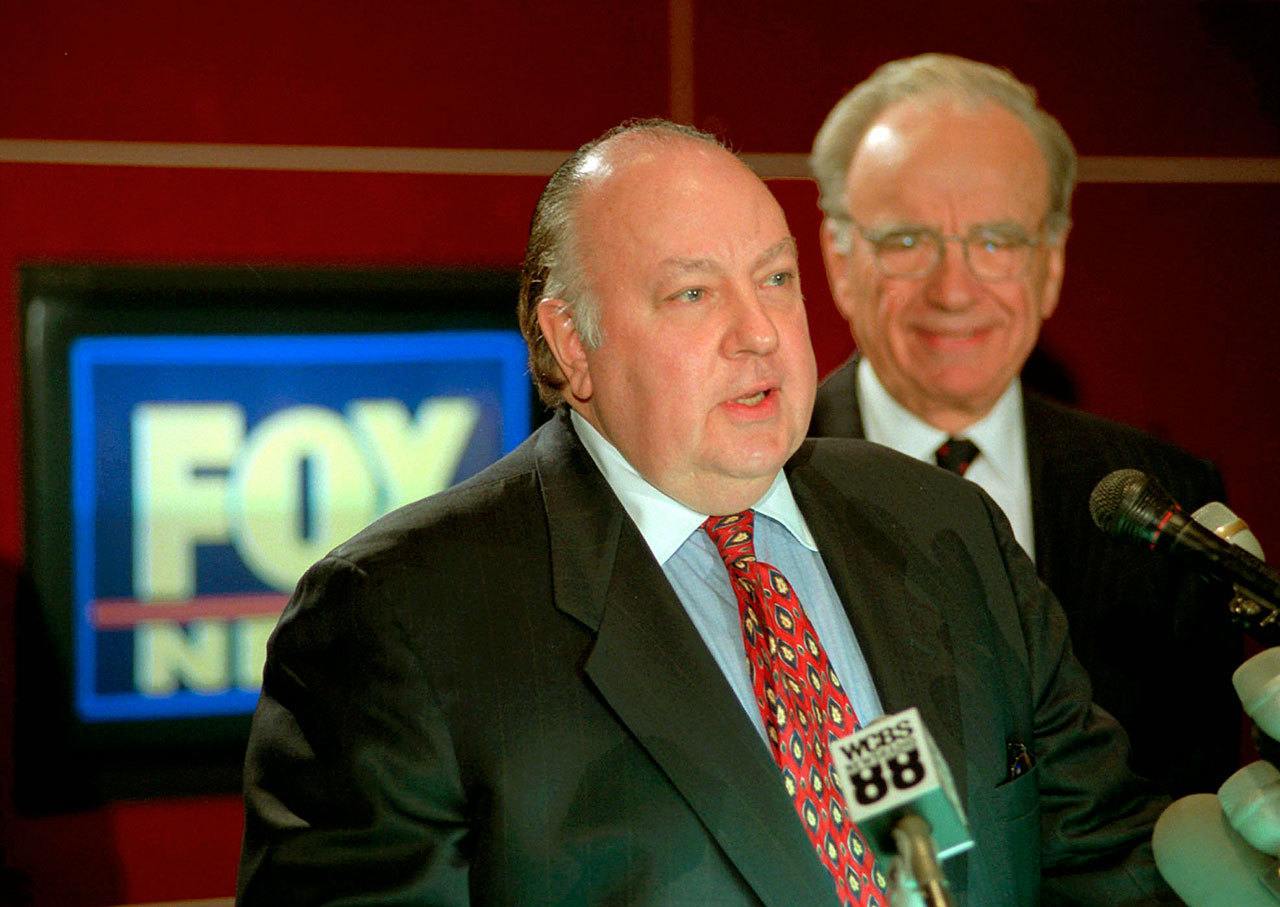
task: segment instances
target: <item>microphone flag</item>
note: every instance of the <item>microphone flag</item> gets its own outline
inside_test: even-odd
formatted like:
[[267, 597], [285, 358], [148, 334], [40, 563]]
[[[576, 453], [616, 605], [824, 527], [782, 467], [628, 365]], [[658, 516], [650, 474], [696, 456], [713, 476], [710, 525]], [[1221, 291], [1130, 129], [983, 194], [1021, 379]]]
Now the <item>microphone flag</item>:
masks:
[[917, 708], [912, 707], [896, 714], [885, 716], [834, 742], [832, 750], [837, 779], [845, 796], [846, 810], [880, 855], [896, 855], [893, 829], [900, 819], [912, 813], [928, 822], [941, 861], [973, 847], [966, 816], [958, 800], [950, 771], [928, 732]]

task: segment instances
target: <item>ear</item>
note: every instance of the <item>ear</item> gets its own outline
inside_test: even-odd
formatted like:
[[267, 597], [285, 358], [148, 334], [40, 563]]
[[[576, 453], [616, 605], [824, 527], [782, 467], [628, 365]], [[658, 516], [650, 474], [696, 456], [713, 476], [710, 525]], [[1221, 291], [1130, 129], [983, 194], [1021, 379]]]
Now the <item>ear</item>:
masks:
[[851, 266], [851, 257], [849, 251], [841, 249], [838, 238], [840, 223], [828, 216], [823, 220], [820, 230], [820, 242], [829, 288], [837, 309], [848, 319], [844, 301], [848, 288]]
[[540, 327], [549, 347], [567, 382], [569, 391], [577, 401], [586, 401], [591, 398], [593, 390], [585, 347], [572, 321], [568, 303], [558, 299], [545, 299], [539, 302], [537, 314]]
[[1064, 233], [1047, 251], [1045, 282], [1041, 296], [1040, 311], [1040, 316], [1042, 320], [1050, 317], [1056, 309], [1065, 272], [1065, 252], [1066, 234]]

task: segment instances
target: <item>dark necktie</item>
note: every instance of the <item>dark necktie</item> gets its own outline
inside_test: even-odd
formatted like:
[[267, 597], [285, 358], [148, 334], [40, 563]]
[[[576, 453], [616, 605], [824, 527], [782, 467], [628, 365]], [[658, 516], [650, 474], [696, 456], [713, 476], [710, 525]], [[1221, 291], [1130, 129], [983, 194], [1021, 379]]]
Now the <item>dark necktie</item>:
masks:
[[753, 539], [754, 511], [708, 518], [703, 525], [726, 565], [739, 608], [751, 682], [772, 753], [781, 770], [785, 786], [823, 865], [831, 872], [842, 904], [869, 907], [887, 904], [885, 875], [874, 864], [874, 856], [854, 823], [847, 818], [828, 754], [832, 742], [849, 734], [858, 727], [858, 719], [795, 592], [779, 570], [756, 559]]
[[979, 447], [970, 440], [950, 437], [935, 451], [935, 458], [937, 465], [962, 477], [980, 453]]

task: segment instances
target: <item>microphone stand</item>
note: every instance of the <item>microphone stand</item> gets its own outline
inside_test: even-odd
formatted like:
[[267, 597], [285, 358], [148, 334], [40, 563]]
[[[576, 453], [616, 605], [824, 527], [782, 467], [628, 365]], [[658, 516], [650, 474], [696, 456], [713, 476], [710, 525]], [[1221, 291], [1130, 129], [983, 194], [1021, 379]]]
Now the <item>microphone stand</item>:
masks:
[[1228, 604], [1228, 610], [1234, 623], [1258, 642], [1266, 646], [1280, 645], [1280, 608], [1275, 604], [1236, 584], [1233, 588], [1234, 595]]
[[898, 855], [895, 861], [895, 869], [908, 875], [927, 907], [954, 907], [945, 876], [939, 864], [929, 824], [919, 815], [908, 813], [898, 820], [893, 829], [893, 835]]

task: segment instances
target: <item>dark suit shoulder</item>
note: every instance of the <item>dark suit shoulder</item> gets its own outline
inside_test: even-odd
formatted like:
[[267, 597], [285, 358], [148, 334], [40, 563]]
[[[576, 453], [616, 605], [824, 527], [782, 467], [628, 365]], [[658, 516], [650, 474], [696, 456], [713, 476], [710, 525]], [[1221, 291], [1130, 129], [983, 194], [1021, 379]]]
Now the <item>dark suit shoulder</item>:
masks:
[[[899, 479], [914, 477], [923, 480], [941, 478], [946, 482], [946, 472], [883, 445], [854, 437], [810, 437], [805, 440], [791, 461], [791, 467], [817, 470], [835, 477], [847, 476], [850, 469], [872, 470]], [[866, 480], [858, 476], [856, 484], [860, 485]]]
[[503, 620], [528, 629], [529, 620], [555, 624], [554, 610], [550, 607], [551, 567], [547, 520], [542, 503], [542, 483], [529, 449], [522, 447], [461, 485], [397, 509], [371, 524], [310, 568], [299, 581], [269, 648], [268, 673], [274, 663], [306, 664], [323, 673], [330, 658], [339, 663], [363, 663], [382, 650], [396, 651], [420, 682], [433, 689], [454, 689], [474, 653], [458, 643], [489, 633], [486, 645], [497, 654], [519, 649]]
[[1221, 477], [1215, 465], [1209, 460], [1197, 457], [1174, 444], [1132, 426], [1068, 407], [1029, 392], [1024, 395], [1024, 413], [1029, 444], [1043, 446], [1046, 454], [1060, 461], [1070, 460], [1096, 473], [1095, 479], [1100, 479], [1110, 471], [1125, 468], [1139, 469], [1152, 475], [1177, 497], [1188, 497], [1182, 504], [1195, 507], [1208, 500], [1223, 497]]
[[452, 488], [403, 506], [378, 519], [330, 552], [329, 558], [345, 561], [367, 573], [413, 571], [430, 573], [434, 567], [457, 571], [469, 557], [464, 556], [497, 539], [499, 543], [512, 527], [530, 528], [530, 515], [541, 512], [540, 487], [532, 451], [535, 435], [497, 462]]
[[857, 409], [856, 380], [858, 358], [856, 354], [828, 376], [818, 388], [808, 434], [817, 437], [861, 437], [863, 433], [860, 416]]
[[958, 476], [879, 444], [856, 438], [821, 437], [807, 439], [788, 464], [788, 475], [792, 481], [826, 489], [826, 495], [847, 505], [871, 505], [878, 509], [881, 518], [908, 522], [914, 525], [938, 525], [939, 520], [970, 520], [977, 516], [986, 522], [980, 501], [984, 494], [978, 486]]

